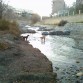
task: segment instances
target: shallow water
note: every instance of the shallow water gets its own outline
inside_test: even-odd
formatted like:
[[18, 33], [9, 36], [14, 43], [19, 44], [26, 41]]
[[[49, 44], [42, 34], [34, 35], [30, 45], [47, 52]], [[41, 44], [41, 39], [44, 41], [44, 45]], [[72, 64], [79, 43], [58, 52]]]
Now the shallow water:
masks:
[[[83, 51], [79, 49], [73, 48], [75, 47], [75, 43], [74, 39], [66, 37], [58, 36], [48, 36], [50, 35], [46, 36], [46, 38], [45, 43], [42, 43], [40, 38], [41, 36], [41, 32], [38, 32], [34, 34], [28, 34], [30, 35], [28, 39], [30, 42], [30, 44], [32, 44], [34, 48], [38, 48], [43, 54], [45, 54], [48, 59], [52, 62], [53, 68], [53, 72], [56, 72], [57, 74], [57, 83], [82, 83], [83, 81], [83, 76], [79, 77], [76, 77], [76, 74], [81, 71], [83, 71], [81, 68], [83, 68], [83, 63], [82, 65], [83, 57]], [[28, 35], [26, 34], [28, 33], [24, 34], [22, 35]], [[78, 63], [75, 62], [78, 61]]]

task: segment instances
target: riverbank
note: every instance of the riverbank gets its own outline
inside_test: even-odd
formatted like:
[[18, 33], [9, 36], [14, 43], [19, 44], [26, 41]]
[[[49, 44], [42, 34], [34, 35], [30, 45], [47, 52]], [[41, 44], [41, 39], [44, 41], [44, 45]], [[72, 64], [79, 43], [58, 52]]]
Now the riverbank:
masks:
[[[14, 35], [11, 35], [7, 33], [8, 34], [0, 34], [0, 41], [1, 45], [0, 50], [0, 83], [28, 83], [26, 82], [31, 83], [56, 83], [56, 75], [57, 74], [53, 73], [52, 64], [47, 58], [44, 54], [40, 53], [42, 52], [36, 48], [32, 48], [34, 47], [28, 43], [30, 42], [17, 38], [17, 39], [12, 36]], [[2, 44], [2, 43], [5, 44], [5, 48]], [[3, 50], [2, 48], [3, 46]]]

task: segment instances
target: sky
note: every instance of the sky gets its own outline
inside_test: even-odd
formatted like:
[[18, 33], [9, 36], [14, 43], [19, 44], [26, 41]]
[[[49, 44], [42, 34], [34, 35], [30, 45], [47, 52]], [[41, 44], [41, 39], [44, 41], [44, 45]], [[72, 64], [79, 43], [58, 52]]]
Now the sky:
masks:
[[[49, 16], [51, 14], [52, 10], [52, 1], [54, 0], [4, 0], [5, 3], [9, 4], [9, 5], [14, 7], [15, 8], [19, 9], [23, 9], [27, 11], [29, 10], [34, 12], [35, 13], [39, 14], [41, 16]], [[67, 6], [71, 6], [73, 2], [77, 1], [75, 0], [64, 0], [67, 5]]]

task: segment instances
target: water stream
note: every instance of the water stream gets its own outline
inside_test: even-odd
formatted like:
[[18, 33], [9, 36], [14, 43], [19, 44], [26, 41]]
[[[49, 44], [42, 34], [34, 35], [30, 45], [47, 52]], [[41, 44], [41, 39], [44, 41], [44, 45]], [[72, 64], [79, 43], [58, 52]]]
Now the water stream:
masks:
[[[83, 76], [81, 77], [76, 77], [76, 74], [81, 71], [82, 71], [81, 68], [83, 68], [83, 63], [82, 65], [83, 57], [83, 51], [79, 49], [74, 48], [75, 46], [75, 40], [71, 38], [60, 36], [54, 36], [56, 35], [52, 36], [50, 35], [46, 36], [46, 40], [45, 43], [42, 43], [40, 37], [41, 37], [41, 33], [39, 30], [37, 33], [33, 34], [28, 34], [30, 35], [28, 39], [30, 43], [31, 44], [32, 44], [34, 48], [38, 48], [43, 54], [45, 54], [48, 59], [52, 62], [53, 68], [53, 72], [56, 72], [57, 74], [57, 83], [82, 83], [83, 81]], [[24, 34], [22, 35], [27, 35], [28, 33]], [[77, 63], [75, 62], [78, 61]]]

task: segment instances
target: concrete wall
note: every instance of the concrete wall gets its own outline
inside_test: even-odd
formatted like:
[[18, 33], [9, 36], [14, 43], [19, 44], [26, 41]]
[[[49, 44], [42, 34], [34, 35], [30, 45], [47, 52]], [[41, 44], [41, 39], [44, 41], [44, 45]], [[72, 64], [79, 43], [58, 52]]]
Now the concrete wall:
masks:
[[81, 15], [68, 16], [58, 17], [54, 17], [43, 20], [43, 24], [56, 24], [60, 22], [62, 20], [67, 20], [69, 22], [83, 22], [83, 14], [79, 14]]

